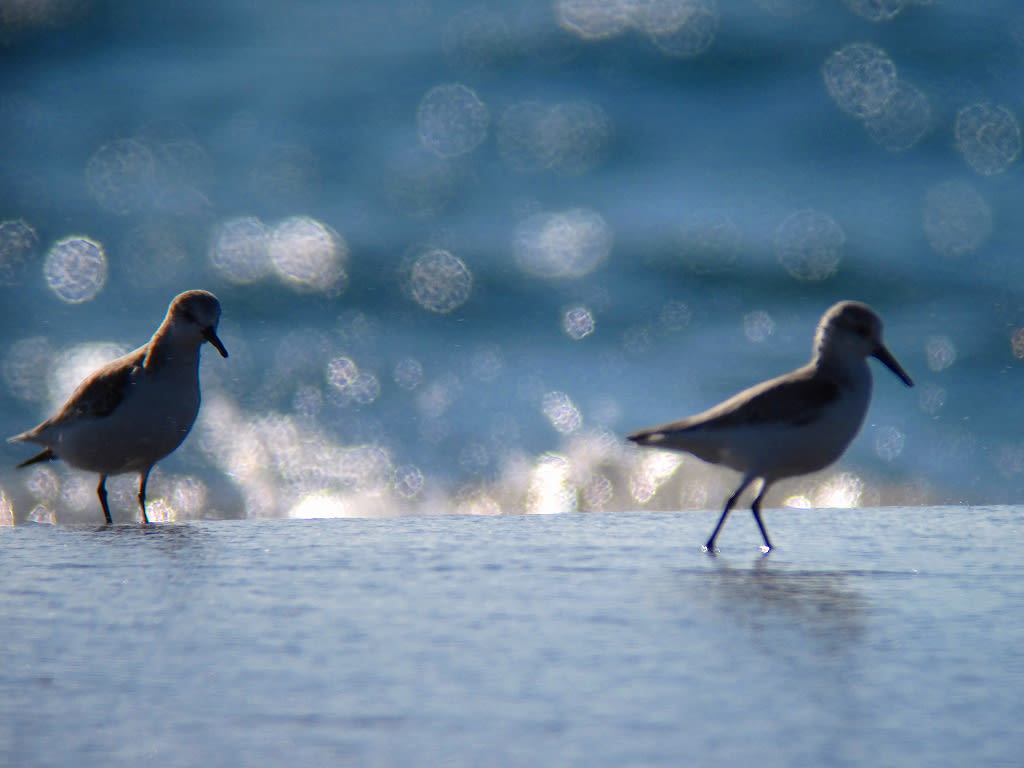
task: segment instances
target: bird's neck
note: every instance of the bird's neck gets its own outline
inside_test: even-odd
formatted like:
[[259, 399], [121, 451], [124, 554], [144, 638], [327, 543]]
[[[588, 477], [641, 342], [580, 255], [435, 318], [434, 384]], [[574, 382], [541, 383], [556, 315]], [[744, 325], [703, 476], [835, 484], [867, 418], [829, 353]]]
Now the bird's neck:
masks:
[[197, 341], [192, 335], [187, 336], [175, 332], [175, 326], [168, 324], [163, 324], [154, 335], [149, 344], [143, 366], [147, 372], [154, 373], [167, 369], [169, 364], [173, 363], [183, 371], [193, 371], [197, 369], [198, 358], [201, 341]]
[[847, 386], [866, 387], [870, 392], [871, 378], [870, 369], [865, 358], [859, 356], [846, 354], [831, 345], [825, 344], [816, 349], [812, 362], [815, 368], [841, 384]]

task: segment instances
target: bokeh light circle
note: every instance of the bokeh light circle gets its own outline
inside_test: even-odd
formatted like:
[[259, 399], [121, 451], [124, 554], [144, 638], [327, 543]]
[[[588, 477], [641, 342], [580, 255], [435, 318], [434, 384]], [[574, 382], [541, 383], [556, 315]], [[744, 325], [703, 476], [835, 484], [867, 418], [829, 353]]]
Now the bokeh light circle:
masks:
[[719, 22], [717, 0], [648, 0], [640, 5], [640, 23], [644, 31], [659, 50], [670, 56], [680, 58], [691, 58], [701, 55], [711, 46], [717, 34]]
[[73, 304], [83, 303], [92, 300], [104, 287], [107, 277], [107, 257], [101, 245], [93, 240], [83, 237], [70, 237], [55, 243], [47, 255], [44, 266], [44, 274], [48, 287], [60, 300]]
[[404, 499], [412, 499], [419, 495], [423, 489], [425, 484], [425, 478], [421, 470], [417, 467], [413, 465], [406, 465], [395, 468], [394, 485], [394, 489], [397, 495]]
[[424, 146], [439, 156], [447, 158], [455, 157], [469, 153], [482, 143], [486, 137], [489, 123], [489, 111], [473, 90], [464, 85], [456, 83], [437, 86], [429, 91], [420, 102], [417, 114], [417, 125], [420, 139]]
[[843, 47], [830, 55], [823, 66], [823, 75], [827, 91], [841, 109], [859, 119], [863, 119], [879, 114], [896, 91], [898, 79], [895, 65], [882, 49], [867, 43], [855, 43]]
[[423, 308], [439, 314], [447, 314], [461, 306], [471, 297], [473, 282], [472, 273], [463, 261], [448, 251], [441, 249], [432, 249], [420, 255], [412, 265], [409, 276], [409, 294]]
[[1016, 161], [1021, 151], [1021, 133], [1019, 125], [1013, 114], [1005, 107], [984, 103], [964, 107], [958, 112], [955, 125], [957, 147], [969, 165], [979, 174], [990, 175], [1001, 173]]
[[603, 218], [596, 212], [583, 208], [576, 208], [561, 212], [545, 212], [534, 215], [521, 222], [517, 229], [515, 239], [515, 251], [517, 262], [524, 271], [544, 278], [578, 278], [590, 273], [607, 258], [612, 246], [612, 231]]
[[359, 376], [359, 369], [356, 363], [350, 358], [346, 356], [340, 356], [329, 361], [326, 368], [326, 378], [329, 384], [340, 392], [346, 392], [354, 385]]
[[151, 204], [156, 185], [157, 161], [153, 153], [145, 143], [135, 139], [120, 139], [102, 146], [90, 159], [86, 167], [86, 179], [89, 192], [101, 207], [114, 214], [123, 215], [143, 209]]
[[275, 226], [269, 237], [269, 256], [274, 268], [285, 283], [300, 289], [310, 290], [333, 296], [338, 295], [345, 286], [346, 278], [345, 264], [348, 254], [348, 247], [343, 237], [325, 225], [309, 217], [299, 216], [286, 219]]
[[543, 394], [541, 406], [543, 413], [556, 431], [562, 434], [571, 434], [577, 431], [582, 425], [582, 416], [579, 410], [572, 400], [565, 392], [553, 391]]
[[594, 332], [596, 325], [593, 314], [590, 309], [584, 306], [575, 306], [568, 309], [563, 313], [562, 328], [568, 337], [577, 341], [587, 337]]
[[890, 152], [902, 152], [912, 147], [927, 133], [931, 126], [932, 115], [930, 103], [926, 95], [913, 85], [900, 80], [896, 89], [879, 113], [865, 119], [864, 124], [869, 136], [878, 144]]
[[663, 305], [658, 314], [658, 325], [666, 332], [673, 333], [685, 329], [689, 324], [692, 318], [693, 313], [690, 307], [684, 302], [676, 300], [670, 300]]
[[957, 350], [955, 344], [948, 336], [931, 336], [926, 341], [925, 349], [929, 368], [935, 373], [949, 368], [957, 359]]
[[379, 378], [372, 372], [361, 369], [354, 360], [346, 356], [339, 356], [329, 361], [325, 371], [325, 376], [329, 385], [340, 398], [341, 404], [355, 403], [359, 405], [368, 405], [376, 401], [381, 393], [381, 384]]
[[835, 274], [842, 258], [845, 241], [845, 234], [837, 222], [830, 215], [811, 209], [804, 209], [791, 214], [780, 224], [775, 233], [774, 246], [778, 260], [791, 276], [798, 280], [812, 282], [825, 280]]
[[634, 5], [633, 0], [557, 0], [556, 6], [559, 23], [563, 28], [585, 40], [599, 40], [613, 37], [623, 33], [633, 25]]
[[902, 454], [906, 439], [904, 433], [892, 426], [885, 426], [878, 429], [875, 436], [875, 451], [878, 456], [885, 461], [889, 462], [894, 460]]
[[744, 316], [744, 333], [748, 340], [754, 343], [762, 343], [774, 334], [775, 329], [775, 325], [774, 321], [768, 313], [762, 310], [757, 310]]
[[403, 389], [410, 391], [414, 390], [422, 383], [424, 374], [423, 367], [421, 363], [414, 358], [406, 357], [396, 363], [393, 373], [393, 377], [396, 384]]
[[500, 346], [493, 344], [485, 344], [480, 346], [470, 354], [468, 360], [471, 373], [478, 381], [490, 382], [498, 379], [505, 367], [505, 360]]
[[267, 275], [273, 268], [270, 256], [270, 234], [266, 226], [256, 217], [241, 217], [223, 221], [216, 228], [210, 243], [209, 256], [212, 265], [225, 279], [237, 284], [248, 284], [256, 281]]
[[934, 185], [927, 190], [923, 220], [925, 234], [932, 248], [942, 256], [957, 257], [976, 251], [991, 235], [993, 226], [992, 211], [987, 202], [971, 184], [959, 181], [948, 181]]

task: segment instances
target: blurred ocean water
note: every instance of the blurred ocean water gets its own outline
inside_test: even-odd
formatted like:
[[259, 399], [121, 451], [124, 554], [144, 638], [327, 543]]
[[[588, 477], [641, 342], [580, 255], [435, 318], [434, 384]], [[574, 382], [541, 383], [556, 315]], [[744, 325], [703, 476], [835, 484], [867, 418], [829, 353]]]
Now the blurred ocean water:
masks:
[[[790, 0], [559, 0], [513, 4], [400, 0], [371, 3], [304, 2], [120, 3], [97, 0], [0, 2], [0, 425], [11, 435], [41, 420], [93, 367], [145, 341], [177, 291], [202, 287], [218, 293], [225, 310], [221, 334], [232, 355], [203, 361], [204, 406], [192, 437], [155, 472], [149, 491], [156, 519], [480, 514], [719, 507], [734, 478], [692, 460], [632, 450], [620, 438], [628, 430], [701, 410], [741, 388], [806, 361], [816, 318], [835, 300], [854, 297], [875, 305], [886, 321], [888, 345], [919, 384], [911, 391], [879, 368], [868, 423], [842, 463], [823, 474], [779, 485], [768, 504], [815, 507], [1013, 502], [1024, 492], [1024, 443], [1017, 417], [1024, 351], [1020, 141], [1024, 13], [1014, 2], [935, 3]], [[0, 522], [96, 519], [95, 478], [58, 465], [0, 472]], [[130, 479], [110, 485], [116, 517], [134, 515]], [[25, 456], [8, 446], [8, 467]]]

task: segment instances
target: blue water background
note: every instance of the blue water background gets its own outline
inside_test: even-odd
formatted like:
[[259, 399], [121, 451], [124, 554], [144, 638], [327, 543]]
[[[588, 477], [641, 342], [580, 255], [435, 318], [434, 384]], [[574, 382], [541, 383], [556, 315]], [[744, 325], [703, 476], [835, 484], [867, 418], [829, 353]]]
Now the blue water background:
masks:
[[[1024, 340], [1020, 140], [1024, 16], [1015, 2], [888, 4], [892, 16], [872, 21], [870, 4], [794, 0], [634, 4], [616, 15], [612, 3], [312, 2], [116, 3], [23, 3], [0, 18], [0, 220], [9, 223], [3, 243], [0, 428], [13, 435], [47, 416], [75, 382], [57, 382], [71, 353], [92, 342], [113, 342], [121, 352], [146, 341], [177, 291], [200, 287], [216, 292], [225, 306], [221, 334], [232, 356], [203, 358], [204, 410], [186, 446], [159, 466], [150, 489], [163, 519], [694, 508], [717, 507], [735, 480], [694, 462], [659, 470], [620, 439], [633, 429], [700, 411], [741, 388], [805, 362], [817, 317], [834, 301], [852, 297], [872, 303], [885, 319], [887, 344], [918, 384], [912, 391], [875, 363], [875, 396], [863, 432], [837, 468], [774, 491], [770, 504], [1008, 503], [1024, 491], [1024, 447], [1018, 419]], [[825, 84], [832, 56], [860, 42], [871, 45], [925, 103], [887, 144]], [[95, 519], [94, 478], [57, 466], [0, 473], [8, 519]], [[272, 265], [266, 250], [287, 221], [330, 241], [327, 266], [287, 240]], [[61, 257], [57, 244], [77, 235], [102, 247], [103, 275]], [[697, 42], [655, 30], [658, 19], [682, 19], [685, 7], [701, 10], [705, 38]], [[219, 234], [243, 221], [254, 253], [233, 260]], [[972, 110], [1010, 120], [960, 136], [956, 125]], [[111, 484], [117, 518], [132, 517], [131, 478]], [[27, 456], [23, 446], [4, 448], [8, 466]], [[431, 93], [462, 100], [429, 111]], [[79, 362], [81, 376], [116, 349]], [[806, 270], [785, 263], [790, 239]], [[806, 215], [810, 234], [786, 227]]]

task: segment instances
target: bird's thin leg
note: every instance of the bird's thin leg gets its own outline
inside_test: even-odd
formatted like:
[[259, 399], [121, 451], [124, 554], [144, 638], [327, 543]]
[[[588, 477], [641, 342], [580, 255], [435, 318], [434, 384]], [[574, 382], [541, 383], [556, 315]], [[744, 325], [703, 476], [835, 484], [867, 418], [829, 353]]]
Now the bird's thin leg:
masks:
[[756, 477], [746, 477], [742, 482], [735, 492], [727, 501], [721, 516], [715, 528], [707, 542], [702, 549], [710, 554], [715, 554], [715, 541], [731, 509], [735, 504], [741, 495]]
[[152, 466], [145, 469], [140, 475], [140, 482], [138, 496], [138, 500], [141, 512], [141, 520], [143, 524], [148, 524], [149, 521], [147, 516], [145, 504], [146, 504], [146, 490], [149, 476]]
[[771, 551], [772, 547], [760, 514], [760, 506], [769, 484], [769, 483], [763, 480], [762, 485], [753, 502], [751, 508], [756, 522], [759, 528], [765, 544], [761, 548], [762, 552], [766, 554]]
[[107, 498], [107, 494], [105, 486], [105, 482], [107, 478], [107, 474], [101, 474], [99, 483], [97, 489], [98, 496], [104, 513], [106, 524], [112, 524], [112, 517], [109, 508]]

